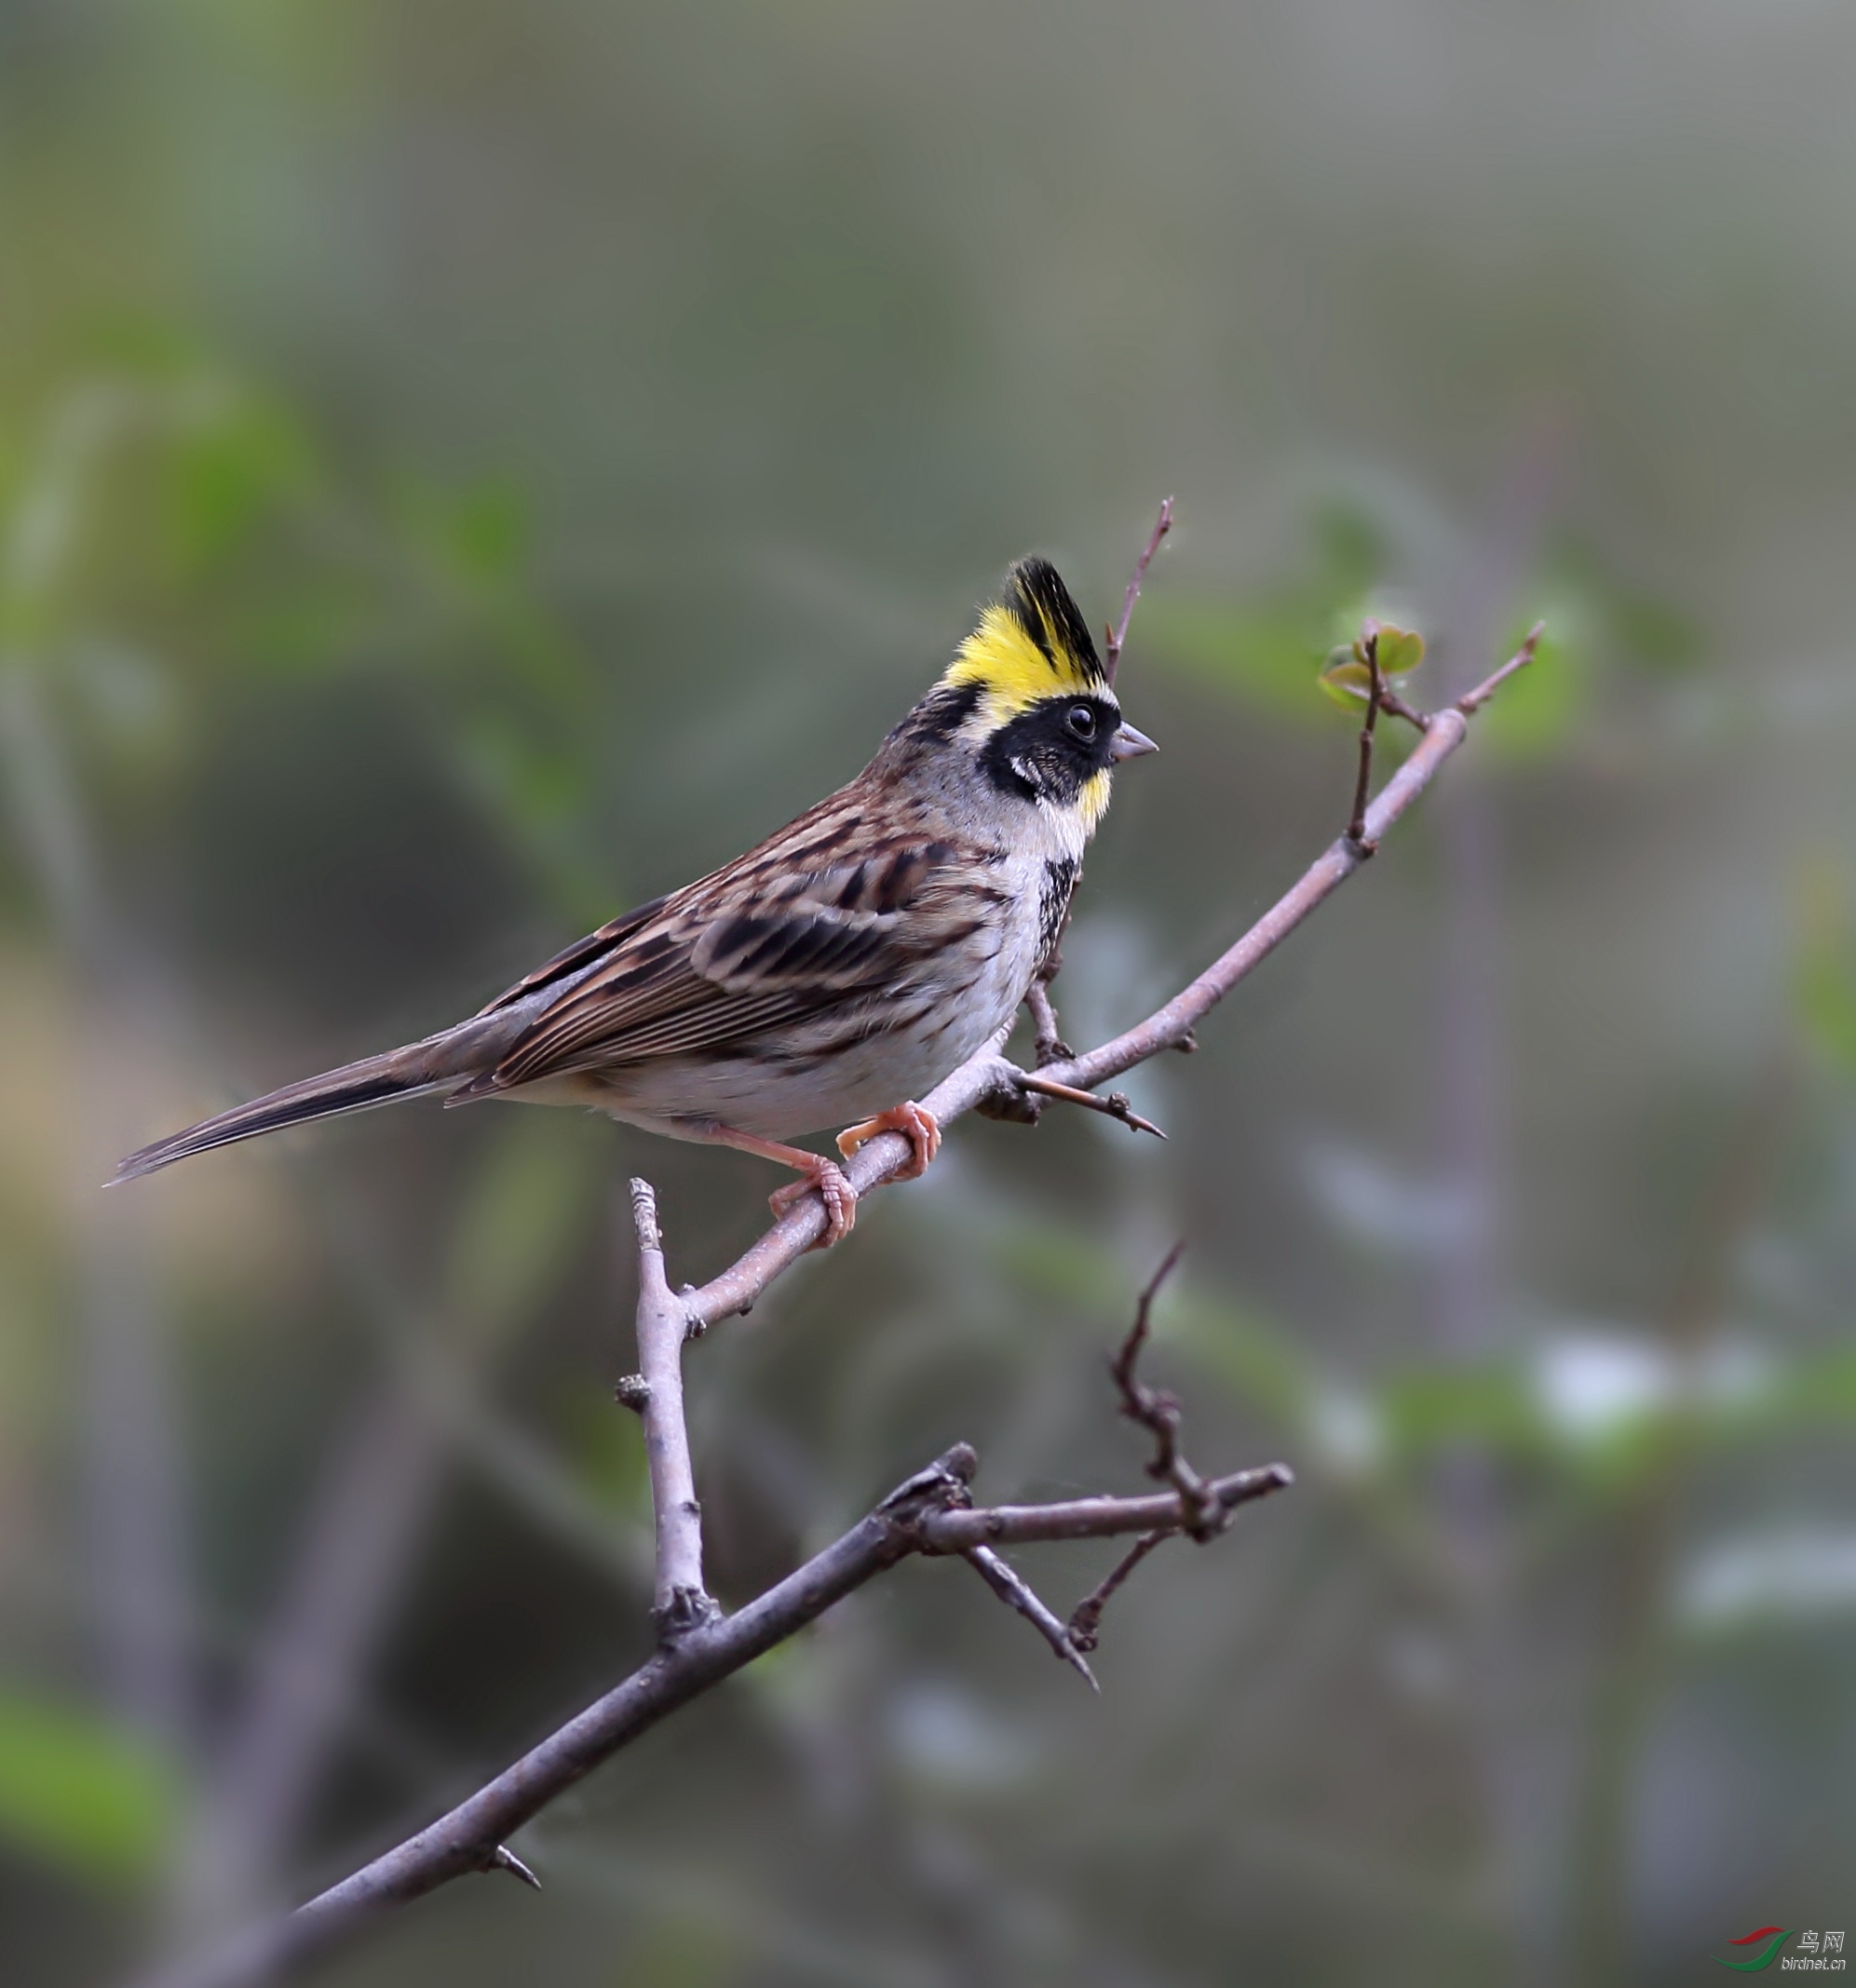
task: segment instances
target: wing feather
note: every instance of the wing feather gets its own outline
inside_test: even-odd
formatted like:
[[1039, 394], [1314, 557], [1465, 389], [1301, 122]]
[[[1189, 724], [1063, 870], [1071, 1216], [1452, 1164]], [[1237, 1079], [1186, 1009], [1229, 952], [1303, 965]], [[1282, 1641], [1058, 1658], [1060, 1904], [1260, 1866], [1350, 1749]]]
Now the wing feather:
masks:
[[862, 827], [854, 785], [727, 867], [579, 940], [492, 1004], [492, 1012], [559, 981], [569, 983], [539, 1011], [495, 1067], [456, 1096], [480, 1095], [551, 1076], [657, 1058], [717, 1050], [897, 986], [979, 922], [959, 878], [970, 868], [961, 849], [927, 831], [873, 838]]

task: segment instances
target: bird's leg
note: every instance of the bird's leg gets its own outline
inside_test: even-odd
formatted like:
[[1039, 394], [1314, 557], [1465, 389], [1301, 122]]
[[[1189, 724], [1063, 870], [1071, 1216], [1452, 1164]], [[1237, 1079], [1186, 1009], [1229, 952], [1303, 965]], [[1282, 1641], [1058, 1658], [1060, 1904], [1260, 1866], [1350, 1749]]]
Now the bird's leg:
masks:
[[813, 1248], [832, 1248], [853, 1229], [856, 1215], [857, 1195], [839, 1165], [824, 1156], [744, 1132], [714, 1121], [706, 1121], [695, 1134], [706, 1142], [723, 1144], [792, 1168], [804, 1177], [775, 1191], [767, 1199], [775, 1215], [783, 1215], [797, 1199], [816, 1188], [825, 1208], [826, 1230]]
[[885, 1132], [899, 1131], [908, 1138], [913, 1150], [910, 1163], [893, 1177], [901, 1181], [921, 1177], [937, 1155], [942, 1143], [941, 1129], [933, 1115], [914, 1102], [908, 1102], [882, 1113], [838, 1134], [836, 1143], [842, 1156], [847, 1160], [868, 1141]]

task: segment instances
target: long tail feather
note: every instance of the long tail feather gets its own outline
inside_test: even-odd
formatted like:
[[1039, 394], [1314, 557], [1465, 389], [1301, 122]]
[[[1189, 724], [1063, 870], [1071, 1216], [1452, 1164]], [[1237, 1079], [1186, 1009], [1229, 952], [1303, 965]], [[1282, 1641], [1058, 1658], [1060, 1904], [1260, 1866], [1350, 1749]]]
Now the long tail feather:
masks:
[[494, 1036], [501, 1033], [474, 1021], [415, 1044], [362, 1060], [278, 1089], [142, 1148], [119, 1162], [110, 1184], [141, 1177], [183, 1158], [305, 1122], [367, 1110], [450, 1087], [482, 1068], [485, 1048], [494, 1062]]

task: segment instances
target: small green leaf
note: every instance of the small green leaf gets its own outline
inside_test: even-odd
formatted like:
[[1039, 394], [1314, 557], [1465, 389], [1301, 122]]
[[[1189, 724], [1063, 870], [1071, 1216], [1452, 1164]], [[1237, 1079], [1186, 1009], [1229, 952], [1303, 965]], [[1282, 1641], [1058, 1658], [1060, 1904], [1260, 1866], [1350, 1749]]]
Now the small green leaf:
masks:
[[1425, 644], [1422, 636], [1392, 625], [1368, 620], [1359, 639], [1330, 650], [1319, 679], [1321, 688], [1337, 706], [1349, 710], [1371, 698], [1373, 676], [1366, 645], [1369, 636], [1376, 641], [1375, 653], [1382, 685], [1411, 673], [1424, 659]]
[[1319, 678], [1321, 690], [1340, 708], [1351, 710], [1371, 697], [1372, 678], [1369, 667], [1348, 648], [1338, 648], [1332, 652]]
[[162, 1760], [142, 1741], [94, 1713], [0, 1689], [0, 1837], [99, 1884], [116, 1886], [146, 1880], [158, 1869], [178, 1823], [181, 1790]]
[[1388, 624], [1380, 624], [1377, 636], [1377, 659], [1382, 676], [1389, 680], [1402, 678], [1416, 669], [1423, 661], [1426, 652], [1425, 641], [1420, 634], [1402, 629]]

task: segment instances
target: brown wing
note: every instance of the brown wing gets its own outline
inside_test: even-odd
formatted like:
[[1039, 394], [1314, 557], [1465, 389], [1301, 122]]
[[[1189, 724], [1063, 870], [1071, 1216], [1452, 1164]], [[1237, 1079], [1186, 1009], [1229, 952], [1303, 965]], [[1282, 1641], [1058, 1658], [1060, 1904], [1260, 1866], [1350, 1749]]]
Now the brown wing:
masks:
[[662, 896], [625, 914], [568, 946], [487, 1004], [479, 1013], [480, 1017], [494, 1014], [598, 959], [644, 925], [670, 901]]
[[455, 1095], [477, 1095], [573, 1071], [717, 1048], [891, 986], [947, 947], [969, 937], [981, 921], [966, 859], [956, 845], [923, 832], [873, 836], [863, 828], [854, 788], [835, 796], [725, 869], [579, 941], [492, 1006], [497, 1008], [598, 961], [598, 966], [540, 1013], [494, 1069]]

